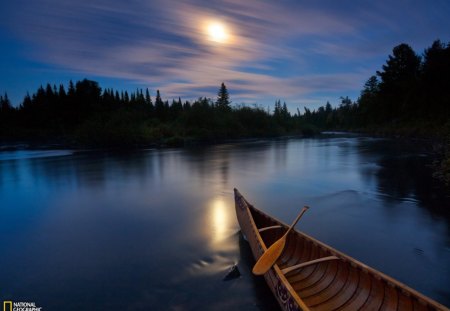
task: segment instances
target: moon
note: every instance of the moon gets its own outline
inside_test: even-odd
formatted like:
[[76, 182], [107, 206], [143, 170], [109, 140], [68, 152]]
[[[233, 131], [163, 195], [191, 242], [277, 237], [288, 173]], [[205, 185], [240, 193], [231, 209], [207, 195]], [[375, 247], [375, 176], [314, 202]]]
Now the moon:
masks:
[[226, 28], [224, 24], [219, 22], [212, 22], [207, 25], [206, 31], [208, 35], [209, 40], [210, 40], [217, 43], [226, 43], [228, 39], [228, 33]]

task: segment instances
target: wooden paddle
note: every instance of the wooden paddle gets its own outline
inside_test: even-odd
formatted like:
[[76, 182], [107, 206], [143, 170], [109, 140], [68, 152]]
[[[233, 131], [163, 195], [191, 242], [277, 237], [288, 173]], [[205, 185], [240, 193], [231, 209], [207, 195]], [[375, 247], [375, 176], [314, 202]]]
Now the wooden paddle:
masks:
[[282, 237], [270, 246], [262, 255], [258, 260], [254, 266], [252, 272], [256, 275], [262, 275], [266, 273], [274, 264], [282, 252], [286, 243], [287, 236], [300, 219], [305, 212], [306, 212], [309, 207], [305, 206], [301, 211], [293, 223]]

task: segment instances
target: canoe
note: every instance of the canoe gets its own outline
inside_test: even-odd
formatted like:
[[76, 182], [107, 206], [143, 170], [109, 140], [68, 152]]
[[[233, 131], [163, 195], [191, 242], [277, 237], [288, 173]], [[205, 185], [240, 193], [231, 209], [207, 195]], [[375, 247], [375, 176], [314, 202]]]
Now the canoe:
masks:
[[[293, 230], [288, 234], [285, 248], [276, 262], [263, 276], [282, 309], [287, 311], [306, 310], [444, 310], [450, 310], [446, 307], [394, 279], [303, 233]], [[249, 242], [254, 257], [257, 261], [267, 249], [285, 233], [289, 226], [257, 209], [242, 196], [237, 189], [234, 189], [236, 215], [245, 239]]]

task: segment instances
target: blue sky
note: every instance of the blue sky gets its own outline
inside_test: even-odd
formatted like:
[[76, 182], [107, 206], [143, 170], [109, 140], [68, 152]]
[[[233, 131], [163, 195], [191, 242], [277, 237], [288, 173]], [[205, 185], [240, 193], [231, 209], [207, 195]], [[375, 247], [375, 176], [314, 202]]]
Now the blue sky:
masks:
[[[148, 87], [152, 95], [159, 89], [164, 99], [180, 98], [190, 100], [203, 96], [215, 98], [221, 82], [226, 82], [233, 103], [257, 104], [266, 107], [279, 99], [286, 102], [292, 111], [305, 106], [314, 109], [328, 101], [337, 106], [340, 95], [356, 99], [365, 81], [384, 64], [393, 47], [401, 43], [409, 43], [419, 54], [435, 40], [450, 41], [450, 0], [419, 1], [293, 1], [280, 1], [232, 0], [228, 1], [120, 0], [16, 0], [0, 2], [0, 95], [6, 92], [14, 105], [20, 104], [26, 92], [34, 93], [39, 86], [48, 83], [67, 86], [69, 80], [92, 79], [98, 81], [102, 87], [129, 90]], [[226, 28], [227, 38], [226, 42], [215, 42], [208, 37], [207, 26], [209, 22], [219, 22]]]

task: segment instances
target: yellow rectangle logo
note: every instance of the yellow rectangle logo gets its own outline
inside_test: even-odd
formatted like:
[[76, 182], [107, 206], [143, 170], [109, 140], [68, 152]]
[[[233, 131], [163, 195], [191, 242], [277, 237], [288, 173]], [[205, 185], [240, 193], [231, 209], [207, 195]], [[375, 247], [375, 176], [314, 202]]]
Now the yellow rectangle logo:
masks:
[[[12, 301], [4, 301], [3, 306], [3, 311], [11, 311], [14, 309], [12, 308], [13, 304]], [[9, 309], [8, 307], [9, 305]]]

